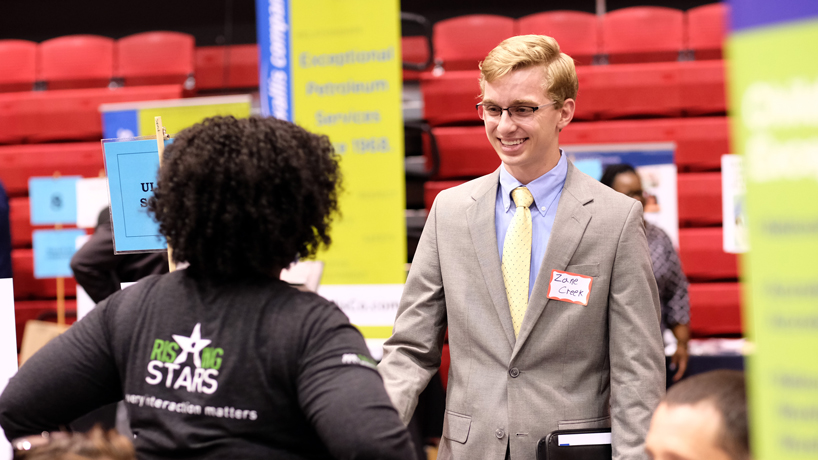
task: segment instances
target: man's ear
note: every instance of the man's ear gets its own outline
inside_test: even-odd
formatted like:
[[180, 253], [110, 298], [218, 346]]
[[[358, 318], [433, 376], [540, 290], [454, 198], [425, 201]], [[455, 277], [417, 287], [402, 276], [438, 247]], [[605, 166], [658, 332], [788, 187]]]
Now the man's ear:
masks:
[[575, 100], [570, 98], [569, 98], [564, 101], [562, 106], [560, 110], [560, 118], [557, 125], [560, 132], [572, 121], [574, 115], [575, 109]]

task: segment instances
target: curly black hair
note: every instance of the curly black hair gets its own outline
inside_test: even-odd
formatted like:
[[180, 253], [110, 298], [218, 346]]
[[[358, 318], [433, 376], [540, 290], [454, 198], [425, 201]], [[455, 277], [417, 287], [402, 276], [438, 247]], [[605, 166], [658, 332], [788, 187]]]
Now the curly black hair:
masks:
[[334, 148], [326, 136], [313, 134], [292, 123], [273, 118], [255, 116], [245, 119], [216, 116], [181, 131], [166, 149], [154, 195], [149, 201], [149, 210], [154, 213], [163, 234], [172, 248], [172, 257], [177, 262], [189, 262], [191, 274], [211, 280], [278, 277], [278, 270], [285, 268], [298, 257], [310, 257], [321, 246], [328, 246], [331, 241], [329, 233], [332, 217], [337, 211], [337, 195], [341, 177]]

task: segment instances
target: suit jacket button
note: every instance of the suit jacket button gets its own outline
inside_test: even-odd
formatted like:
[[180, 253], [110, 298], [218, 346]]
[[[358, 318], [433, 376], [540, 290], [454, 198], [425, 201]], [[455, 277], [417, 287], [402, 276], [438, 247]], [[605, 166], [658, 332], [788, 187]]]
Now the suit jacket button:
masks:
[[503, 429], [497, 429], [495, 433], [495, 434], [498, 439], [502, 439], [503, 438], [505, 434]]
[[513, 378], [517, 378], [520, 374], [520, 372], [518, 368], [512, 368], [511, 370], [510, 368], [509, 375]]

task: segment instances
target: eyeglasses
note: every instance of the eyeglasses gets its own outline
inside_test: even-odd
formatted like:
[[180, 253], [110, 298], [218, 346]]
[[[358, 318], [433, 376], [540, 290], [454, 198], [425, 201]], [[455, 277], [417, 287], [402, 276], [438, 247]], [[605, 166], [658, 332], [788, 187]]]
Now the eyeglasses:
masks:
[[482, 120], [486, 120], [486, 118], [496, 119], [501, 117], [503, 111], [508, 111], [509, 115], [514, 118], [527, 118], [532, 116], [538, 109], [555, 104], [553, 101], [552, 102], [538, 106], [512, 106], [505, 108], [495, 105], [485, 105], [481, 103], [476, 104], [478, 115]]

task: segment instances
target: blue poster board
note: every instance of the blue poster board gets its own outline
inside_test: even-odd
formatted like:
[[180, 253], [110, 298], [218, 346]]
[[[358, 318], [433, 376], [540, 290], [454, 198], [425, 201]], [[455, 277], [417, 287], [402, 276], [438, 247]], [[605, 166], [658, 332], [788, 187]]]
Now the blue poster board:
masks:
[[72, 277], [73, 273], [70, 267], [70, 261], [76, 250], [76, 239], [87, 234], [81, 229], [69, 229], [67, 230], [35, 230], [32, 235], [32, 240], [34, 260], [34, 275], [35, 279], [54, 278], [63, 278]]
[[[153, 190], [156, 185], [159, 166], [158, 147], [155, 139], [125, 141], [103, 140], [103, 146], [106, 172], [108, 176], [108, 181], [115, 253], [146, 252], [161, 252], [167, 249], [166, 239], [159, 233], [159, 225], [147, 211], [147, 201], [153, 194]], [[172, 139], [165, 141], [165, 145], [172, 143]]]
[[60, 178], [49, 177], [33, 177], [29, 179], [30, 211], [31, 225], [75, 224], [77, 219], [77, 209], [76, 184], [81, 176], [65, 176]]

